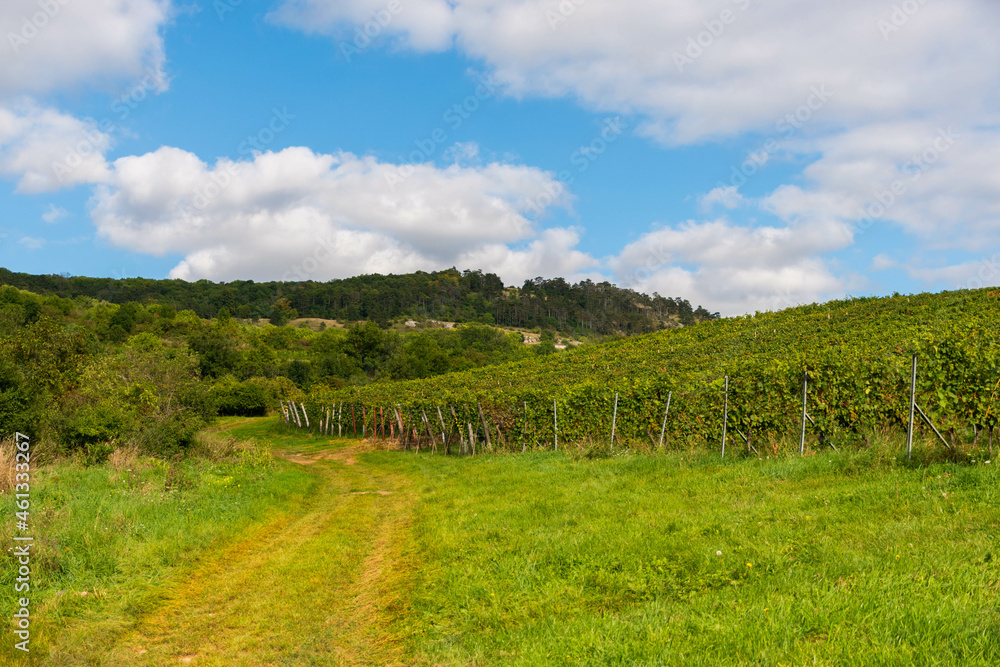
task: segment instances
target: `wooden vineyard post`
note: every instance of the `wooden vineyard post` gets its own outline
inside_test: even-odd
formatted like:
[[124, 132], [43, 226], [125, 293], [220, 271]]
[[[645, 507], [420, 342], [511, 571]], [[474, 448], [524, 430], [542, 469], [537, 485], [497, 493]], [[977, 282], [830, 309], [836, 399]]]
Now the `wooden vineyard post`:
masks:
[[290, 401], [293, 411], [294, 418], [298, 428], [302, 428], [301, 418], [298, 413], [298, 410], [294, 401]]
[[343, 403], [341, 400], [338, 412], [338, 437], [343, 437], [342, 428], [342, 409]]
[[433, 451], [436, 452], [436, 439], [433, 433], [428, 419], [425, 410], [422, 409], [422, 418], [428, 433]]
[[453, 405], [449, 404], [449, 409], [453, 417], [453, 421], [460, 438], [460, 455], [464, 455], [467, 453], [465, 437]]
[[664, 442], [665, 429], [669, 412], [672, 396], [672, 390], [668, 394], [668, 400], [667, 400], [665, 412], [661, 428], [661, 432], [659, 442], [659, 447], [662, 449]]
[[485, 435], [487, 449], [492, 450], [492, 446], [489, 429], [480, 403], [477, 400], [478, 411]]
[[554, 447], [555, 451], [558, 451], [558, 428], [557, 405], [557, 400], [554, 399], [553, 406], [554, 430]]
[[611, 451], [613, 451], [615, 437], [617, 418], [619, 395], [620, 394], [616, 393], [615, 398], [613, 414], [613, 421], [611, 433], [610, 446]]
[[283, 401], [279, 399], [279, 403], [283, 418], [286, 425], [287, 425], [289, 421], [287, 412]]
[[401, 416], [401, 406], [398, 405], [394, 408], [393, 408], [396, 418], [397, 423], [399, 428], [400, 438], [404, 440], [404, 450], [405, 448], [405, 443], [404, 428]]
[[722, 451], [721, 456], [723, 460], [725, 457], [727, 434], [728, 422], [728, 397], [729, 377], [725, 376], [725, 383], [724, 406], [722, 441]]
[[915, 419], [914, 411], [918, 415], [933, 432], [945, 447], [954, 452], [954, 447], [947, 441], [934, 424], [930, 418], [922, 409], [919, 405], [916, 400], [917, 360], [917, 355], [914, 355], [912, 362], [910, 416], [907, 443], [907, 455], [910, 459], [912, 455], [912, 447]]
[[307, 430], [309, 428], [310, 428], [309, 420], [307, 412], [304, 403], [300, 402], [302, 409], [303, 416], [305, 420]]
[[911, 386], [909, 410], [908, 432], [907, 443], [907, 458], [912, 459], [912, 449], [915, 423], [916, 399], [916, 387], [918, 358], [915, 353], [912, 358], [911, 373]]
[[804, 456], [805, 451], [806, 429], [806, 424], [808, 416], [807, 406], [808, 408], [808, 372], [804, 370], [803, 377], [802, 413], [801, 420], [800, 443], [800, 456]]
[[476, 456], [476, 442], [471, 422], [467, 422], [468, 431], [469, 435], [469, 440], [471, 451], [472, 456]]
[[446, 456], [450, 454], [450, 448], [447, 441], [446, 432], [446, 428], [442, 413], [440, 406], [437, 406], [437, 411], [442, 429], [442, 438], [443, 444], [445, 448], [445, 452]]

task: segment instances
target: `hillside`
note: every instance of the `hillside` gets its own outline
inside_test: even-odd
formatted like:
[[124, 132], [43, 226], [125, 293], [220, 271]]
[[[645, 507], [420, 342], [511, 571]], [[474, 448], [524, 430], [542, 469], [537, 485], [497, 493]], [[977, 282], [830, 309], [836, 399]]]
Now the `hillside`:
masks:
[[349, 321], [372, 320], [385, 327], [390, 321], [415, 317], [457, 322], [477, 322], [513, 328], [545, 328], [587, 335], [641, 334], [679, 325], [688, 326], [717, 317], [700, 306], [695, 308], [683, 297], [649, 296], [611, 285], [586, 281], [573, 285], [560, 278], [527, 280], [521, 287], [506, 287], [497, 275], [476, 271], [446, 271], [400, 275], [371, 275], [327, 282], [266, 282], [240, 281], [222, 283], [134, 278], [114, 279], [14, 273], [0, 267], [0, 283], [36, 293], [71, 299], [82, 296], [121, 305], [128, 302], [166, 304], [177, 310], [191, 310], [201, 318], [213, 318], [224, 308], [241, 319], [270, 318], [276, 325], [297, 317]]
[[382, 384], [341, 391], [322, 399], [372, 405], [401, 405], [412, 413], [426, 406], [449, 404], [459, 408], [455, 426], [477, 422], [478, 403], [513, 444], [525, 439], [542, 447], [554, 441], [553, 401], [559, 414], [559, 439], [565, 442], [609, 441], [616, 393], [620, 395], [616, 439], [637, 446], [657, 444], [668, 395], [672, 397], [671, 412], [665, 427], [667, 440], [676, 444], [713, 442], [721, 438], [725, 377], [729, 376], [729, 426], [752, 439], [778, 439], [799, 433], [803, 371], [810, 376], [810, 413], [817, 425], [809, 430], [826, 441], [867, 442], [877, 429], [900, 429], [908, 417], [910, 359], [915, 352], [922, 357], [917, 401], [954, 440], [997, 425], [1000, 353], [996, 326], [1000, 315], [998, 292], [981, 290], [880, 298], [854, 299], [715, 321], [690, 329], [672, 330], [580, 349], [551, 359], [532, 359], [502, 366], [442, 376], [425, 381]]

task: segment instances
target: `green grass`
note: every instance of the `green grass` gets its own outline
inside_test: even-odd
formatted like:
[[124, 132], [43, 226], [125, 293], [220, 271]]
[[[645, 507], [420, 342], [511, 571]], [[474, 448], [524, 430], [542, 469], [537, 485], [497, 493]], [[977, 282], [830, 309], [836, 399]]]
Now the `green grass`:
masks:
[[672, 456], [577, 462], [552, 454], [459, 461], [382, 457], [378, 464], [415, 467], [423, 481], [416, 531], [426, 561], [415, 589], [412, 647], [429, 664], [581, 665], [682, 664], [995, 664], [1000, 657], [1000, 553], [994, 540], [1000, 514], [1000, 489], [995, 465], [933, 465], [925, 469], [903, 467], [868, 453], [729, 463]]
[[[162, 461], [139, 458], [117, 471], [108, 465], [87, 467], [76, 461], [64, 461], [32, 470], [29, 532], [36, 540], [31, 563], [31, 610], [35, 617], [32, 624], [31, 658], [39, 664], [50, 664], [48, 654], [99, 652], [139, 618], [160, 606], [182, 574], [216, 545], [232, 539], [275, 512], [310, 494], [314, 480], [292, 465], [255, 466], [245, 462], [225, 463], [194, 460], [172, 465]], [[4, 493], [0, 500], [0, 540], [4, 545], [0, 575], [0, 607], [5, 618], [10, 618], [18, 595], [13, 589], [16, 568], [6, 545], [12, 545], [14, 509], [12, 494]], [[24, 657], [4, 632], [5, 640], [0, 649], [0, 664]]]
[[[35, 532], [54, 544], [34, 604], [43, 630], [37, 664], [172, 665], [188, 657], [197, 665], [607, 665], [996, 664], [1000, 659], [1000, 554], [995, 537], [1000, 520], [1000, 479], [994, 463], [905, 462], [883, 447], [859, 452], [764, 460], [676, 454], [587, 460], [559, 453], [469, 458], [394, 452], [359, 453], [356, 443], [291, 434], [270, 420], [233, 423], [235, 435], [269, 440], [281, 455], [310, 465], [279, 460], [266, 470], [234, 464], [187, 463], [197, 485], [164, 493], [162, 467], [143, 472], [148, 482], [132, 486], [110, 469], [61, 464], [43, 471], [32, 490], [51, 513]], [[0, 589], [6, 614], [13, 589], [5, 579]]]

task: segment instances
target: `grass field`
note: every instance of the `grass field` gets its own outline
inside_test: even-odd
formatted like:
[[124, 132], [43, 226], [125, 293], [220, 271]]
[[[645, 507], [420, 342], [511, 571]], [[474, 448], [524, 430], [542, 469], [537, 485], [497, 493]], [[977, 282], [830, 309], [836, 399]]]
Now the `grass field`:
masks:
[[[188, 463], [184, 474], [154, 466], [139, 473], [139, 482], [117, 470], [60, 463], [44, 469], [37, 483], [42, 516], [36, 533], [49, 543], [33, 597], [36, 619], [32, 663], [59, 665], [443, 665], [996, 664], [1000, 659], [1000, 554], [996, 546], [1000, 492], [994, 463], [905, 463], [885, 449], [787, 459], [721, 461], [704, 455], [623, 456], [598, 461], [561, 453], [464, 459], [396, 452], [364, 452], [359, 443], [287, 434], [271, 420], [223, 423], [230, 433], [271, 443], [277, 457], [267, 468], [251, 462]], [[7, 618], [14, 597], [6, 567], [0, 595]], [[0, 660], [20, 662], [7, 632]]]

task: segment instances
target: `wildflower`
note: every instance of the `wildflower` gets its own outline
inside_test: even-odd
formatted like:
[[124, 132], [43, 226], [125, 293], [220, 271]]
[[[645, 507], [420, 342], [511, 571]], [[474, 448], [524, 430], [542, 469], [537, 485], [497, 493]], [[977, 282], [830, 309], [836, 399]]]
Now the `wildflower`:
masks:
[[722, 551], [720, 550], [716, 552], [717, 557], [722, 555]]

